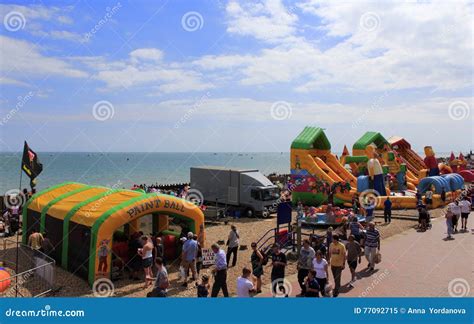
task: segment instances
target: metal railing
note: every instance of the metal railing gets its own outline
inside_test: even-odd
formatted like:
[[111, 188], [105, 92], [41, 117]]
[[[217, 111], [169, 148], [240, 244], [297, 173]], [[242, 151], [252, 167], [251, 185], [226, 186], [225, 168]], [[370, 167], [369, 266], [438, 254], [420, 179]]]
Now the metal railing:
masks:
[[43, 296], [53, 291], [55, 278], [55, 261], [44, 253], [34, 250], [27, 246], [15, 241], [4, 239], [2, 247], [0, 251], [0, 263], [4, 270], [10, 273], [10, 277], [6, 278], [0, 280], [0, 297], [38, 297]]

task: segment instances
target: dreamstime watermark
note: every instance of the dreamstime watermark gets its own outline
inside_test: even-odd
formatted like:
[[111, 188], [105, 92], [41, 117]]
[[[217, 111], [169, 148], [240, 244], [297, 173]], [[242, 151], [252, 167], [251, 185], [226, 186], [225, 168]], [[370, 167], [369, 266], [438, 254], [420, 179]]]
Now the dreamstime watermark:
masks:
[[352, 122], [352, 128], [354, 129], [360, 127], [367, 119], [367, 117], [379, 110], [382, 110], [382, 103], [388, 95], [390, 93], [387, 91], [383, 91], [385, 92], [381, 95], [375, 98], [369, 108], [366, 109], [362, 115], [361, 115], [356, 119]]
[[108, 7], [106, 8], [106, 12], [102, 18], [98, 21], [90, 31], [85, 34], [85, 40], [89, 40], [100, 30], [101, 30], [104, 25], [111, 20], [116, 13], [122, 8], [121, 2], [117, 2], [113, 7]]
[[10, 208], [10, 209], [15, 207], [20, 208], [26, 203], [27, 199], [23, 193], [18, 189], [13, 189], [6, 191], [3, 198], [5, 207]]
[[466, 102], [462, 101], [455, 101], [450, 104], [450, 105], [448, 109], [448, 114], [451, 119], [455, 121], [459, 121], [465, 119], [467, 119], [470, 114], [470, 108], [468, 104]]
[[279, 278], [272, 281], [272, 293], [274, 297], [286, 297], [291, 295], [293, 290], [292, 285], [290, 281], [284, 278]]
[[204, 21], [203, 17], [199, 12], [193, 11], [189, 11], [182, 16], [181, 23], [183, 29], [189, 32], [193, 32], [202, 29], [204, 25]]
[[103, 196], [93, 202], [93, 203], [87, 210], [84, 214], [87, 218], [91, 216], [91, 212], [92, 213], [98, 210], [108, 199], [112, 193], [113, 193], [122, 186], [122, 183], [119, 179], [110, 189], [105, 192]]
[[113, 295], [115, 291], [115, 287], [113, 283], [110, 279], [106, 278], [100, 278], [96, 280], [95, 280], [93, 284], [92, 290], [95, 297], [99, 297], [103, 298], [108, 297], [114, 296]]
[[25, 318], [34, 317], [85, 317], [85, 310], [53, 310], [50, 305], [45, 305], [43, 309], [33, 309], [19, 310], [10, 308], [5, 311], [5, 316], [8, 317], [27, 317]]
[[452, 280], [451, 280], [448, 285], [448, 292], [451, 297], [465, 297], [469, 295], [470, 291], [471, 288], [469, 283], [466, 279], [462, 278], [456, 278]]
[[272, 104], [270, 111], [271, 117], [276, 120], [281, 120], [290, 119], [292, 115], [292, 108], [291, 104], [285, 101], [277, 101]]
[[210, 96], [210, 92], [206, 92], [206, 94], [202, 96], [199, 100], [194, 103], [191, 108], [187, 110], [185, 114], [175, 123], [174, 128], [177, 129], [184, 125], [187, 121], [191, 119], [191, 118]]
[[372, 32], [378, 29], [380, 25], [381, 21], [379, 16], [377, 13], [373, 12], [366, 12], [360, 17], [359, 24], [361, 28], [361, 29], [368, 32]]
[[20, 30], [24, 28], [26, 24], [26, 19], [24, 15], [20, 12], [14, 11], [10, 12], [4, 16], [4, 20], [3, 21], [5, 29], [11, 32], [15, 32]]
[[25, 96], [21, 96], [17, 97], [17, 102], [14, 108], [11, 109], [0, 121], [0, 126], [2, 126], [9, 122], [26, 104], [28, 102], [37, 94], [33, 91], [29, 91]]
[[104, 100], [102, 100], [95, 103], [92, 110], [92, 113], [95, 119], [99, 121], [104, 121], [113, 118], [115, 111], [113, 104], [111, 102]]
[[11, 285], [11, 287], [8, 291], [3, 297], [15, 297], [19, 291], [19, 287], [23, 287], [25, 283], [29, 281], [29, 279], [33, 276], [34, 272], [31, 270], [25, 273], [19, 274], [16, 279], [17, 281], [15, 284]]
[[358, 297], [366, 297], [370, 294], [372, 290], [384, 280], [388, 277], [389, 277], [391, 273], [390, 272], [388, 269], [386, 269], [381, 273], [376, 275], [375, 277], [370, 284], [370, 285], [367, 286]]
[[185, 204], [189, 207], [199, 206], [203, 204], [204, 200], [204, 196], [201, 191], [200, 191], [196, 189], [190, 189], [186, 194], [184, 198], [184, 200]]
[[361, 206], [365, 209], [370, 208], [374, 208], [378, 205], [380, 198], [380, 193], [377, 191], [373, 189], [368, 189], [366, 190], [365, 190], [359, 194], [359, 202]]

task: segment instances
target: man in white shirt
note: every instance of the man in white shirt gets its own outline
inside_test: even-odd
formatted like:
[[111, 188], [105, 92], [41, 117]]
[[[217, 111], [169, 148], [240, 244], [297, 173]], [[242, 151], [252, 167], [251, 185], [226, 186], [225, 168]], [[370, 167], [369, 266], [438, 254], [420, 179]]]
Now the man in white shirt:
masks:
[[468, 197], [466, 196], [464, 199], [459, 202], [459, 205], [461, 209], [461, 229], [466, 231], [467, 229], [467, 220], [471, 210], [471, 202], [470, 202]]
[[240, 297], [250, 297], [250, 293], [255, 292], [254, 285], [251, 280], [247, 279], [250, 277], [251, 271], [251, 270], [245, 267], [244, 267], [242, 271], [242, 276], [237, 278], [237, 296]]
[[211, 248], [215, 255], [215, 267], [213, 270], [214, 278], [214, 282], [211, 293], [211, 297], [217, 297], [218, 293], [222, 289], [224, 297], [229, 297], [227, 285], [227, 268], [226, 255], [224, 251], [220, 247], [218, 244], [212, 244]]

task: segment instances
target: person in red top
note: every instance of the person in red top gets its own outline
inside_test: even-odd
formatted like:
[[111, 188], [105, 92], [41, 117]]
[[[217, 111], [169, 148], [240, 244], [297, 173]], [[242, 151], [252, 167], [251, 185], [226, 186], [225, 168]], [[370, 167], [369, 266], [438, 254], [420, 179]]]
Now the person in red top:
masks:
[[426, 166], [429, 170], [428, 176], [438, 176], [440, 175], [440, 171], [438, 167], [438, 163], [435, 157], [434, 151], [433, 150], [431, 146], [425, 146], [424, 150], [426, 157], [424, 158], [424, 162]]

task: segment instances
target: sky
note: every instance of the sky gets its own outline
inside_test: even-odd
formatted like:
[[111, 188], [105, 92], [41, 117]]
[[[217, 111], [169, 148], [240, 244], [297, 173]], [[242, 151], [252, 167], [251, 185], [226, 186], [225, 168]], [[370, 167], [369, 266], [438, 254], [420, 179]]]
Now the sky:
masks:
[[0, 151], [21, 151], [24, 139], [37, 151], [162, 152], [218, 152], [222, 151], [261, 152], [288, 152], [292, 141], [306, 125], [323, 127], [335, 152], [340, 152], [345, 144], [349, 147], [367, 131], [377, 131], [387, 138], [394, 135], [405, 137], [418, 152], [430, 144], [437, 152], [466, 151], [474, 148], [474, 78], [473, 1], [323, 1], [313, 0], [219, 1], [215, 0], [133, 1], [75, 1], [22, 1], [0, 4]]

